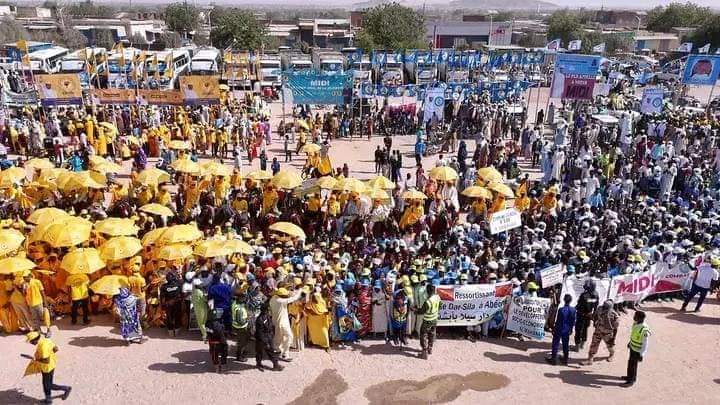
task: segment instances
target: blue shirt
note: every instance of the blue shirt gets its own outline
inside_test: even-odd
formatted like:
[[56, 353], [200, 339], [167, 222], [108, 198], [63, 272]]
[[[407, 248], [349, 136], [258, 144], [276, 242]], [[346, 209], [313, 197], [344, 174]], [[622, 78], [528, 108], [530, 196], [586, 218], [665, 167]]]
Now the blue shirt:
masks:
[[218, 283], [211, 286], [208, 293], [208, 299], [213, 301], [215, 308], [219, 308], [226, 309], [230, 308], [232, 295], [232, 291], [230, 286], [226, 284], [222, 283]]
[[562, 335], [569, 335], [571, 334], [576, 321], [576, 308], [566, 305], [559, 309], [556, 319], [554, 329], [555, 333]]

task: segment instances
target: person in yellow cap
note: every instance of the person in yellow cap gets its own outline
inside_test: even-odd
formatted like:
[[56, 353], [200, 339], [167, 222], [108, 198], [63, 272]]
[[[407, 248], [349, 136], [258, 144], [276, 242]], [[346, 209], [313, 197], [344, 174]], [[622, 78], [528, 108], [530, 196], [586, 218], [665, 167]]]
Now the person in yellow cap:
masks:
[[42, 373], [42, 381], [45, 398], [43, 404], [52, 404], [52, 391], [63, 391], [62, 400], [66, 400], [71, 392], [71, 387], [67, 386], [58, 385], [54, 383], [54, 373], [56, 366], [56, 354], [58, 348], [53, 341], [36, 331], [31, 331], [26, 336], [27, 342], [35, 346], [35, 352], [33, 357], [26, 356], [32, 358], [26, 369], [25, 375], [29, 375], [38, 373]]

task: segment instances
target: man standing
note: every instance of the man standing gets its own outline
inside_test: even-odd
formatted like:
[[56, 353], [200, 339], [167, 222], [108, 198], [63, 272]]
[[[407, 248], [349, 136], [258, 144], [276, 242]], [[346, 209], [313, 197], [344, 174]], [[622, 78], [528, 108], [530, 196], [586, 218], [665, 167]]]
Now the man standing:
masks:
[[602, 340], [606, 343], [609, 353], [608, 362], [612, 361], [614, 357], [614, 345], [619, 323], [619, 317], [613, 308], [613, 301], [608, 299], [596, 310], [593, 318], [594, 330], [587, 360], [581, 364], [586, 365], [592, 365], [600, 343]]
[[247, 295], [244, 289], [237, 291], [236, 289], [235, 298], [231, 304], [232, 320], [232, 327], [237, 337], [236, 360], [244, 362], [247, 358], [246, 348], [250, 340], [249, 320], [247, 306]]
[[643, 311], [636, 311], [634, 317], [634, 324], [632, 325], [630, 339], [628, 344], [629, 352], [629, 356], [627, 370], [627, 375], [621, 378], [626, 381], [622, 386], [630, 387], [636, 382], [637, 376], [637, 370], [638, 362], [642, 361], [647, 351], [648, 343], [648, 339], [651, 334], [649, 327], [645, 323], [646, 313]]
[[45, 397], [43, 404], [52, 404], [52, 391], [63, 391], [62, 400], [66, 400], [71, 392], [71, 387], [58, 385], [54, 384], [54, 371], [56, 367], [56, 357], [55, 353], [58, 351], [58, 347], [48, 338], [44, 337], [37, 331], [31, 331], [26, 336], [27, 342], [36, 346], [36, 350], [31, 362], [25, 371], [25, 375], [40, 373], [42, 374], [43, 389]]
[[[33, 277], [31, 271], [24, 272], [23, 278], [26, 284], [25, 291], [25, 297], [32, 319], [34, 332], [35, 331], [41, 332], [41, 326], [44, 321], [44, 315], [46, 299], [43, 284], [37, 279]], [[46, 336], [50, 336], [51, 332], [48, 324]]]
[[576, 321], [576, 309], [571, 306], [572, 296], [567, 293], [563, 298], [563, 300], [565, 305], [559, 309], [555, 322], [553, 333], [552, 348], [551, 357], [546, 359], [549, 364], [556, 365], [557, 363], [557, 355], [560, 344], [562, 341], [563, 357], [562, 362], [564, 365], [568, 365], [569, 353], [569, 339]]
[[71, 300], [72, 300], [71, 313], [71, 322], [73, 325], [77, 324], [78, 311], [79, 307], [82, 307], [83, 315], [83, 324], [87, 325], [90, 322], [89, 317], [88, 303], [89, 299], [89, 293], [88, 289], [89, 285], [89, 279], [87, 275], [82, 273], [69, 275], [66, 281], [66, 285], [69, 287]]
[[590, 280], [586, 280], [583, 287], [584, 291], [580, 296], [576, 305], [577, 317], [575, 327], [575, 350], [578, 351], [582, 350], [587, 339], [587, 331], [594, 312], [597, 307], [599, 300], [594, 281]]
[[293, 333], [289, 318], [288, 309], [288, 304], [297, 301], [301, 296], [302, 290], [298, 290], [291, 298], [289, 291], [286, 288], [282, 287], [275, 291], [274, 295], [269, 301], [270, 309], [274, 326], [275, 334], [273, 342], [274, 349], [280, 352], [280, 359], [287, 362], [291, 361], [289, 355], [289, 351], [293, 338]]
[[269, 312], [269, 303], [264, 303], [260, 308], [260, 312], [255, 321], [255, 345], [256, 367], [261, 371], [265, 371], [262, 365], [263, 355], [265, 353], [269, 357], [272, 362], [274, 371], [280, 371], [284, 368], [278, 364], [278, 354], [273, 347], [273, 343], [275, 331], [272, 318]]
[[691, 289], [684, 302], [681, 308], [682, 311], [685, 311], [688, 304], [698, 293], [700, 294], [694, 311], [698, 313], [711, 286], [711, 282], [719, 280], [719, 274], [717, 270], [720, 266], [720, 258], [713, 257], [711, 260], [711, 264], [705, 263], [701, 264], [698, 269]]
[[420, 341], [422, 350], [420, 358], [427, 359], [428, 355], [432, 354], [432, 349], [435, 338], [437, 322], [441, 301], [440, 297], [436, 293], [435, 285], [429, 284], [426, 288], [428, 297], [421, 308], [417, 313], [423, 315], [423, 322], [420, 331]]

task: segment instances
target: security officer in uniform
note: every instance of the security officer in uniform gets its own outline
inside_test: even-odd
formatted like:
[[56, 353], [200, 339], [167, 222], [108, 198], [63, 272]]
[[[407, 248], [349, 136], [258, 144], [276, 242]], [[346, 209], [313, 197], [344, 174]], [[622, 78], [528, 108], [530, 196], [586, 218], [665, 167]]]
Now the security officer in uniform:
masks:
[[583, 349], [584, 345], [587, 340], [587, 332], [595, 310], [598, 307], [599, 299], [596, 289], [595, 282], [592, 280], [586, 280], [583, 287], [584, 291], [579, 298], [576, 306], [577, 314], [577, 318], [575, 326], [575, 348], [578, 352]]
[[609, 353], [608, 362], [612, 361], [614, 357], [614, 346], [619, 324], [619, 316], [613, 308], [613, 301], [608, 299], [595, 312], [593, 317], [594, 331], [588, 355], [588, 359], [581, 364], [586, 365], [592, 365], [595, 354], [596, 356], [601, 340], [606, 343]]
[[648, 341], [651, 332], [645, 321], [646, 313], [642, 311], [636, 311], [634, 317], [634, 323], [631, 329], [630, 340], [628, 344], [629, 352], [629, 356], [627, 368], [627, 375], [621, 378], [626, 381], [623, 386], [628, 387], [632, 386], [636, 381], [637, 377], [637, 370], [638, 362], [642, 361], [647, 351]]
[[416, 313], [423, 315], [423, 320], [420, 331], [420, 342], [422, 350], [420, 358], [427, 359], [429, 354], [432, 354], [432, 349], [436, 334], [436, 329], [441, 301], [440, 297], [436, 293], [436, 289], [434, 285], [430, 284], [426, 287], [427, 294], [427, 298], [423, 305]]

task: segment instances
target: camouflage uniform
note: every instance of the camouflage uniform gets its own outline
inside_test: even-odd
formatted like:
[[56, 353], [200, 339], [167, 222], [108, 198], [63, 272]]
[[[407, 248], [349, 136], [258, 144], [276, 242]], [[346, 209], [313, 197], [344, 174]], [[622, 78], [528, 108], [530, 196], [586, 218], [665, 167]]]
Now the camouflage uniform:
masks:
[[593, 358], [597, 352], [601, 341], [606, 343], [610, 356], [607, 361], [611, 361], [614, 355], [614, 350], [615, 338], [619, 324], [619, 316], [612, 306], [601, 306], [597, 308], [593, 317], [594, 329], [591, 344], [589, 350], [587, 363], [592, 364]]

